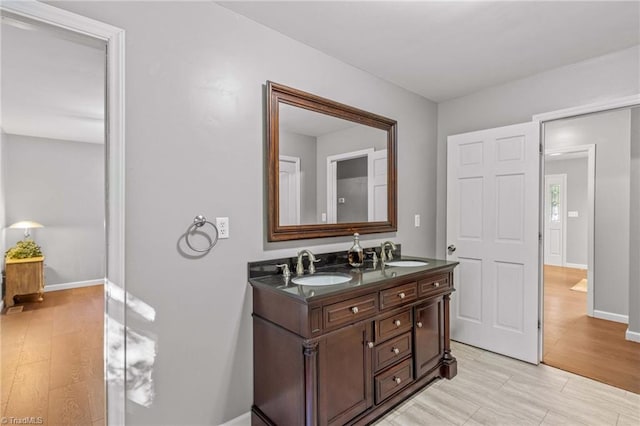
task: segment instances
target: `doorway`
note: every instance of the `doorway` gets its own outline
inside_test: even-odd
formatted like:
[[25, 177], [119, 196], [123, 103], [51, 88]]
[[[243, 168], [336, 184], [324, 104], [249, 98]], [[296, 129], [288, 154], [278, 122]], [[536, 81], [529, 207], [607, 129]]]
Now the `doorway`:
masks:
[[[631, 216], [630, 199], [631, 175], [630, 148], [634, 136], [632, 132], [633, 108], [625, 108], [562, 118], [544, 123], [544, 208], [543, 323], [542, 362], [549, 365], [619, 387], [636, 393], [640, 392], [640, 344], [624, 339], [631, 308], [629, 294], [631, 282], [629, 257]], [[567, 175], [565, 184], [558, 174]]]
[[[71, 391], [76, 398], [90, 401], [89, 413], [81, 414], [81, 418], [102, 418], [107, 424], [124, 424], [125, 391], [124, 387], [125, 355], [124, 307], [122, 302], [110, 297], [124, 291], [124, 62], [124, 31], [106, 24], [38, 2], [13, 2], [0, 5], [3, 23], [10, 21], [23, 30], [67, 40], [84, 40], [87, 44], [100, 43], [107, 49], [101, 53], [103, 78], [100, 85], [103, 92], [102, 112], [103, 166], [104, 189], [102, 199], [104, 218], [101, 232], [105, 249], [101, 289], [97, 294], [98, 300], [92, 300], [95, 295], [89, 287], [73, 289], [82, 293], [89, 308], [102, 308], [104, 314], [100, 316], [104, 325], [95, 337], [103, 341], [97, 346], [87, 338], [84, 346], [93, 348], [100, 358], [105, 354], [105, 361], [80, 366], [73, 364], [74, 369], [82, 367], [94, 380], [88, 392], [81, 393], [62, 384], [61, 391], [49, 400], [51, 379], [58, 381], [61, 377], [57, 368], [50, 374], [33, 370], [27, 383], [36, 402], [12, 404], [10, 393], [24, 383], [14, 383], [8, 388], [3, 377], [2, 410], [26, 410], [29, 418], [43, 417], [42, 423], [55, 423], [55, 419], [62, 416], [65, 423], [78, 423], [74, 410], [55, 410], [70, 405], [56, 402], [58, 396], [67, 401]], [[46, 350], [46, 330], [38, 330], [35, 326], [33, 336], [42, 352], [21, 349], [17, 363], [30, 361], [25, 357], [33, 355], [32, 362], [43, 364], [41, 358], [52, 353]], [[3, 232], [0, 241], [3, 245], [7, 244], [7, 219], [3, 203], [1, 210]], [[86, 118], [91, 111], [81, 107], [78, 111], [66, 110], [66, 117]], [[77, 319], [58, 321], [58, 323], [76, 327]], [[62, 292], [54, 292], [57, 296], [45, 297], [45, 303], [55, 301]], [[27, 328], [18, 326], [15, 333], [27, 332], [32, 326], [28, 323]], [[43, 313], [38, 326], [52, 320]], [[7, 366], [8, 359], [3, 357], [3, 376]], [[51, 59], [56, 56], [48, 52], [43, 57]], [[51, 222], [48, 229], [53, 230], [57, 223]], [[3, 326], [3, 339], [9, 335]], [[68, 348], [57, 340], [53, 344]], [[18, 392], [16, 396], [30, 396], [26, 393]], [[56, 193], [48, 196], [63, 196], [67, 194]], [[104, 397], [94, 396], [101, 392]], [[39, 315], [31, 314], [33, 320]], [[98, 120], [84, 120], [94, 123]], [[35, 101], [41, 98], [36, 94]]]

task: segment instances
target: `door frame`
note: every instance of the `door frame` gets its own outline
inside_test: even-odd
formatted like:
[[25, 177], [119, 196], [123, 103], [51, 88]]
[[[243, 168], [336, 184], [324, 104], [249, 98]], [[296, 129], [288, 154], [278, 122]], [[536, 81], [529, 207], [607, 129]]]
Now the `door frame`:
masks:
[[337, 174], [336, 163], [339, 161], [367, 157], [367, 174], [368, 202], [368, 219], [372, 213], [370, 196], [373, 186], [373, 176], [372, 165], [373, 159], [372, 154], [376, 151], [372, 148], [327, 156], [327, 223], [337, 223], [337, 203], [336, 199], [337, 193]]
[[[540, 153], [545, 153], [544, 143], [545, 139], [544, 130], [544, 124], [547, 122], [568, 118], [631, 107], [640, 106], [640, 93], [628, 96], [616, 98], [601, 102], [583, 105], [537, 114], [532, 116], [532, 121], [538, 124], [540, 131]], [[541, 251], [539, 258], [539, 299], [540, 303], [539, 310], [539, 360], [542, 361], [544, 352], [544, 338], [544, 296], [543, 251]], [[540, 154], [540, 177], [544, 176], [544, 156]], [[540, 190], [540, 197], [539, 208], [544, 209], [543, 191]], [[540, 220], [539, 229], [544, 230], [543, 215], [540, 215]], [[540, 242], [541, 250], [543, 250], [543, 242], [541, 237]], [[628, 341], [630, 336], [628, 328], [626, 335]], [[588, 259], [591, 265], [594, 259]], [[543, 184], [543, 179], [541, 178], [541, 190]]]
[[[31, 0], [10, 1], [4, 0], [0, 5], [0, 10], [20, 18], [82, 34], [104, 41], [107, 47], [105, 82], [105, 255], [105, 315], [109, 305], [111, 286], [119, 287], [119, 291], [125, 291], [125, 114], [125, 31], [114, 26], [46, 4]], [[124, 350], [126, 339], [126, 326], [125, 309], [120, 312], [109, 312], [105, 317], [105, 363], [104, 370], [106, 423], [110, 425], [125, 425], [126, 384], [122, 377], [108, 377], [108, 371], [119, 371], [126, 375], [126, 354]], [[121, 344], [119, 349], [109, 349], [109, 343], [118, 340]], [[110, 326], [110, 322], [119, 323], [119, 326]]]
[[293, 163], [295, 167], [295, 184], [297, 196], [296, 199], [296, 215], [297, 221], [296, 225], [299, 225], [301, 222], [301, 170], [300, 162], [301, 163], [300, 157], [296, 157], [284, 155], [279, 155], [279, 162], [285, 161], [283, 162]]
[[[562, 226], [562, 240], [561, 261], [560, 263], [562, 267], [566, 266], [566, 252], [567, 230], [566, 222], [567, 208], [567, 173], [561, 174], [544, 175], [544, 188], [545, 194], [544, 201], [545, 199], [544, 213], [546, 216], [546, 203], [547, 177], [559, 177], [562, 182], [561, 204]], [[545, 243], [545, 250], [546, 248], [546, 223], [543, 232], [543, 240]], [[543, 257], [543, 263], [544, 261], [544, 255]]]
[[[587, 244], [588, 248], [587, 259], [587, 316], [594, 317], [594, 300], [595, 276], [594, 272], [595, 268], [595, 259], [594, 255], [595, 251], [595, 176], [596, 144], [586, 144], [575, 146], [558, 148], [545, 150], [545, 155], [556, 153], [568, 153], [587, 152], [587, 212], [588, 216], [587, 227]], [[566, 251], [564, 255], [566, 260]], [[565, 233], [565, 241], [566, 239], [566, 231]]]

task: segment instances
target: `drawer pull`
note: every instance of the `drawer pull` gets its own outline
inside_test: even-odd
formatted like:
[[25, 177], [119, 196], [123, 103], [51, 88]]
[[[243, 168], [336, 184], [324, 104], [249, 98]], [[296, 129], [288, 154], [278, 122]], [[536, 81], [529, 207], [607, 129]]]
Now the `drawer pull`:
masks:
[[393, 380], [398, 386], [401, 382], [402, 381], [400, 377], [394, 377]]
[[393, 322], [396, 327], [400, 327], [401, 323], [401, 321], [400, 320], [396, 320]]
[[359, 311], [358, 307], [356, 306], [354, 307], [352, 307], [351, 310], [353, 314], [357, 314]]
[[394, 347], [393, 349], [392, 347], [392, 352], [396, 355], [397, 355], [401, 352], [400, 351], [399, 349]]
[[418, 328], [422, 328], [423, 327], [423, 323], [420, 321], [416, 323], [416, 324]]
[[372, 348], [374, 347], [374, 343], [372, 342], [368, 342], [367, 344], [368, 348]]
[[400, 299], [404, 299], [406, 296], [404, 292], [402, 292], [398, 294], [398, 296]]
[[440, 283], [438, 282], [436, 282], [432, 285], [437, 288], [438, 287], [440, 286]]

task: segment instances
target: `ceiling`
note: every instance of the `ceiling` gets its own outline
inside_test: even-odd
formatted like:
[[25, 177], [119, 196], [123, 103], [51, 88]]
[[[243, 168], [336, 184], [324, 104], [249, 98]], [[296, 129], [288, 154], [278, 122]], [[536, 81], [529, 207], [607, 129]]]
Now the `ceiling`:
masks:
[[67, 31], [16, 21], [3, 15], [1, 28], [2, 98], [2, 129], [5, 133], [82, 142], [103, 143], [105, 136], [104, 122], [105, 86], [105, 43]]
[[488, 2], [470, 1], [391, 2], [243, 1], [239, 2], [218, 2], [223, 6], [338, 59], [434, 101], [439, 102], [469, 94], [486, 88], [640, 44], [640, 1], [613, 2], [537, 1]]

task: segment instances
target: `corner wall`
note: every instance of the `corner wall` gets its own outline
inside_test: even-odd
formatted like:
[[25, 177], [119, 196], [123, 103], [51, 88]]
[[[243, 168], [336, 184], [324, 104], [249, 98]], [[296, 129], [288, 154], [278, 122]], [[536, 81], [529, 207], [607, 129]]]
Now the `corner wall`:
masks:
[[[630, 279], [629, 288], [629, 298], [630, 302], [629, 319], [627, 338], [632, 337], [632, 340], [640, 341], [640, 107], [636, 107], [631, 110], [631, 159], [630, 180], [631, 184], [630, 189], [630, 250], [629, 275]], [[632, 332], [633, 336], [629, 336]]]
[[[217, 425], [248, 411], [252, 402], [252, 300], [246, 270], [247, 261], [292, 256], [303, 246], [317, 253], [350, 248], [351, 238], [346, 237], [278, 243], [266, 243], [264, 84], [271, 80], [398, 120], [398, 233], [361, 236], [361, 244], [367, 248], [389, 239], [402, 243], [403, 253], [426, 256], [435, 256], [436, 141], [436, 104], [330, 57], [211, 2], [57, 2], [53, 5], [120, 27], [126, 31], [126, 209], [127, 291], [156, 310], [153, 323], [133, 315], [127, 316], [127, 327], [154, 340], [158, 349], [151, 375], [154, 391], [153, 403], [147, 408], [130, 402], [125, 419], [129, 425]], [[209, 254], [198, 259], [183, 251], [182, 236], [197, 214], [230, 217], [230, 239], [220, 241]], [[423, 226], [415, 229], [412, 215], [421, 213]], [[420, 182], [420, 191], [415, 191], [415, 182]]]

